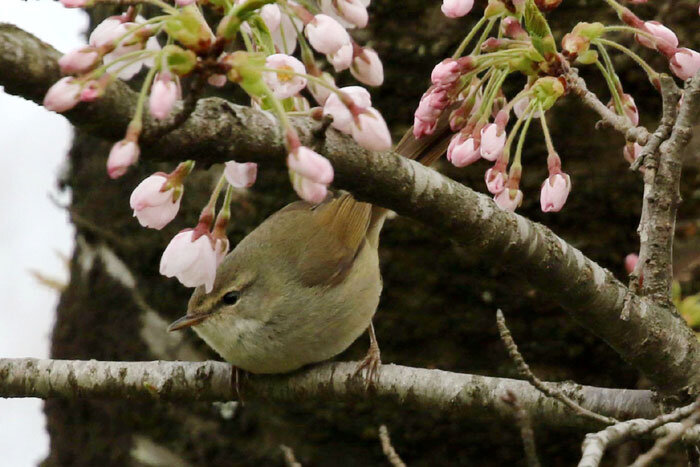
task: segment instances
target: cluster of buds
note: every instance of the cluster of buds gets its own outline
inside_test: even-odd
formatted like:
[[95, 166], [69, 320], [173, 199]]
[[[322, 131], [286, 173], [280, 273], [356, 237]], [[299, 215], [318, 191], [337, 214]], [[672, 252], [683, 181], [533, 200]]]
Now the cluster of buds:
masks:
[[[382, 64], [375, 50], [358, 45], [347, 31], [367, 26], [369, 0], [322, 0], [316, 4], [306, 2], [262, 0], [175, 0], [174, 5], [154, 0], [163, 10], [161, 15], [146, 20], [136, 15], [136, 9], [130, 6], [124, 14], [107, 18], [94, 29], [86, 46], [66, 54], [59, 61], [63, 77], [49, 89], [44, 100], [45, 108], [59, 112], [68, 111], [80, 103], [98, 100], [115, 79], [129, 80], [143, 69], [147, 69], [135, 111], [124, 138], [112, 147], [107, 162], [107, 173], [112, 178], [121, 177], [138, 160], [140, 152], [139, 140], [146, 110], [153, 119], [168, 122], [182, 97], [181, 80], [189, 76], [218, 87], [231, 82], [241, 87], [251, 98], [252, 106], [274, 113], [282, 127], [288, 152], [287, 163], [293, 188], [304, 199], [315, 204], [324, 200], [333, 177], [333, 167], [327, 159], [301, 143], [288, 118], [288, 112], [303, 113], [320, 118], [326, 116], [333, 119], [333, 126], [370, 150], [385, 150], [391, 147], [390, 133], [381, 115], [371, 104], [369, 93], [362, 87], [354, 86], [338, 89], [332, 74], [322, 71], [323, 61], [336, 72], [348, 70], [355, 79], [366, 85], [379, 86], [384, 80]], [[256, 164], [230, 161], [225, 164], [220, 180], [195, 227], [181, 232], [173, 238], [163, 254], [160, 272], [192, 287], [203, 284], [208, 291], [212, 287], [218, 264], [227, 252], [226, 225], [230, 217], [231, 190], [252, 187], [257, 175]], [[138, 222], [144, 227], [162, 229], [176, 217], [184, 191], [184, 181], [194, 165], [186, 161], [169, 174], [159, 172], [147, 177], [133, 191], [130, 202]], [[65, 7], [89, 7], [103, 0], [60, 0]], [[218, 19], [218, 24], [210, 26], [199, 6], [205, 2]], [[321, 107], [314, 109], [304, 95], [306, 89]], [[217, 216], [217, 198], [225, 188], [226, 196]], [[244, 43], [245, 50], [229, 50], [233, 43]]]

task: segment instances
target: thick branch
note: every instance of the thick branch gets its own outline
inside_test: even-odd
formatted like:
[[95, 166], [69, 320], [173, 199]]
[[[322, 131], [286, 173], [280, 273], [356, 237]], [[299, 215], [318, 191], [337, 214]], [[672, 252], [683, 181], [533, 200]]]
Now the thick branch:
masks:
[[[663, 391], [675, 392], [687, 388], [693, 392], [700, 386], [700, 344], [682, 319], [665, 308], [654, 306], [629, 293], [628, 289], [605, 270], [543, 226], [497, 208], [491, 199], [395, 153], [370, 153], [360, 148], [349, 138], [330, 128], [320, 132], [321, 124], [310, 119], [296, 118], [294, 122], [305, 144], [314, 147], [332, 162], [335, 170], [335, 186], [351, 191], [358, 199], [375, 203], [432, 226], [459, 242], [472, 247], [474, 254], [499, 255], [502, 263], [517, 271], [566, 309], [584, 326], [606, 341], [625, 359], [640, 370]], [[265, 162], [282, 161], [286, 151], [275, 121], [267, 113], [229, 103], [219, 98], [201, 99], [191, 116], [176, 130], [160, 138], [157, 144], [143, 150], [143, 158], [175, 161], [190, 158], [207, 164], [231, 160]], [[88, 105], [81, 105], [66, 115], [74, 124], [88, 127], [97, 134], [115, 138], [122, 136], [135, 102], [135, 96], [124, 83], [115, 83], [103, 98]], [[21, 92], [18, 80], [23, 73], [32, 73], [30, 63], [55, 62], [55, 54], [46, 46], [38, 47], [36, 38], [12, 26], [0, 25], [0, 83], [10, 92]], [[28, 97], [35, 99], [50, 86], [56, 76], [45, 72], [42, 80], [32, 76], [36, 87]], [[624, 299], [629, 296], [629, 313], [627, 320], [620, 318]], [[152, 131], [152, 123], [146, 120], [146, 132]], [[25, 51], [16, 54], [15, 47]], [[14, 43], [9, 49], [3, 44]]]
[[[375, 384], [368, 394], [361, 379], [353, 376], [357, 366], [356, 361], [324, 364], [289, 375], [261, 376], [256, 374], [242, 380], [241, 392], [246, 400], [266, 400], [278, 402], [293, 402], [299, 400], [365, 400], [369, 396], [388, 402], [431, 411], [446, 412], [476, 419], [512, 419], [512, 408], [501, 399], [510, 391], [518, 395], [518, 400], [534, 422], [547, 426], [564, 426], [599, 429], [601, 424], [577, 416], [562, 404], [542, 394], [524, 381], [413, 368], [395, 365], [381, 365]], [[171, 401], [222, 401], [236, 399], [236, 391], [232, 383], [232, 368], [229, 364], [214, 361], [200, 362], [112, 362], [26, 359], [0, 359], [0, 397], [151, 399]], [[659, 415], [650, 391], [599, 388], [563, 383], [548, 383], [563, 389], [588, 409], [616, 418], [653, 417]]]

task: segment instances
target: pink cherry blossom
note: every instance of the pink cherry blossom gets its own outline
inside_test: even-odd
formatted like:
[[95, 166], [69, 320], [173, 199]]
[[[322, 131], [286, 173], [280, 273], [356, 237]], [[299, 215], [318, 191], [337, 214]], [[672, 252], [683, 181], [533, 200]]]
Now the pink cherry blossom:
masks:
[[561, 173], [557, 173], [549, 176], [542, 184], [540, 200], [541, 204], [541, 208], [543, 212], [557, 212], [561, 210], [567, 199], [571, 189], [571, 183], [570, 178], [567, 174]]
[[81, 86], [77, 83], [73, 77], [64, 77], [52, 85], [47, 92], [43, 101], [43, 106], [49, 110], [57, 112], [64, 112], [74, 107], [80, 100]]
[[631, 274], [634, 270], [635, 269], [639, 259], [639, 255], [632, 253], [631, 253], [626, 256], [624, 261], [625, 267], [626, 270], [628, 274]]
[[478, 161], [481, 157], [479, 145], [471, 136], [465, 137], [462, 133], [457, 133], [450, 141], [447, 152], [447, 159], [456, 167], [464, 167]]
[[320, 184], [327, 185], [332, 182], [334, 175], [333, 168], [329, 160], [314, 151], [304, 146], [299, 146], [288, 155], [287, 160], [287, 164], [290, 169], [303, 177]]
[[181, 193], [175, 201], [174, 196], [175, 191], [173, 187], [166, 190], [162, 190], [163, 186], [168, 180], [165, 175], [157, 174], [153, 174], [142, 181], [133, 191], [130, 198], [130, 206], [134, 211], [134, 215], [142, 226], [159, 230], [166, 226], [177, 214], [180, 207]]
[[115, 46], [114, 42], [128, 32], [127, 26], [123, 26], [124, 18], [120, 16], [112, 16], [107, 18], [97, 25], [91, 33], [88, 41], [89, 45], [99, 49], [104, 48], [109, 48], [110, 50]]
[[434, 132], [436, 125], [437, 121], [427, 122], [417, 117], [414, 117], [413, 134], [416, 139], [419, 139], [426, 135], [430, 135]]
[[365, 47], [360, 53], [354, 56], [350, 71], [353, 76], [359, 81], [370, 86], [378, 86], [382, 84], [384, 79], [383, 65], [377, 53], [372, 49]]
[[253, 163], [240, 163], [233, 161], [225, 162], [224, 175], [229, 184], [236, 188], [246, 188], [250, 187], [255, 183], [257, 175], [257, 164]]
[[267, 27], [270, 32], [275, 31], [279, 28], [281, 20], [281, 12], [278, 5], [274, 4], [267, 4], [260, 9], [260, 15]]
[[339, 72], [349, 68], [351, 66], [353, 59], [353, 52], [354, 48], [352, 44], [348, 43], [340, 47], [335, 53], [327, 55], [327, 59], [333, 66], [336, 72]]
[[160, 274], [169, 277], [175, 277], [184, 285], [188, 287], [196, 287], [204, 284], [207, 293], [212, 291], [216, 273], [217, 257], [214, 247], [208, 235], [202, 235], [193, 240], [195, 230], [187, 229], [177, 234], [170, 242], [163, 253], [160, 264]]
[[434, 67], [431, 73], [431, 80], [434, 85], [439, 86], [445, 86], [450, 85], [456, 81], [459, 78], [461, 69], [458, 61], [451, 58], [447, 58]]
[[635, 37], [638, 43], [648, 48], [653, 49], [657, 49], [657, 41], [664, 41], [668, 47], [676, 48], [678, 45], [678, 39], [676, 35], [673, 31], [657, 21], [646, 21], [644, 24], [644, 30], [648, 33], [654, 36], [655, 40], [653, 40], [647, 36], [638, 33]]
[[299, 196], [310, 203], [317, 204], [325, 200], [328, 192], [326, 184], [316, 183], [302, 176], [293, 177], [293, 187]]
[[336, 5], [337, 5], [336, 10], [338, 15], [348, 22], [360, 28], [364, 28], [368, 22], [368, 15], [366, 6], [361, 0], [337, 0]]
[[83, 7], [87, 5], [87, 0], [60, 0], [61, 4], [65, 7], [70, 8], [79, 8]]
[[[139, 42], [128, 44], [121, 43], [113, 50], [104, 56], [104, 63], [107, 64], [114, 62], [124, 55], [140, 50], [144, 50], [152, 52], [160, 50], [160, 45], [155, 37], [150, 37], [145, 43]], [[129, 80], [139, 72], [144, 66], [148, 67], [152, 67], [154, 63], [153, 55], [144, 53], [142, 57], [123, 62], [129, 65], [122, 68], [122, 63], [113, 67], [121, 69], [117, 74], [117, 77], [123, 80]]]
[[480, 132], [481, 136], [480, 150], [481, 156], [485, 159], [492, 161], [495, 161], [501, 153], [505, 145], [506, 139], [506, 132], [501, 129], [499, 134], [498, 124], [492, 123], [483, 127]]
[[352, 136], [354, 140], [364, 148], [373, 151], [382, 151], [390, 149], [392, 144], [390, 132], [382, 116], [376, 109], [369, 107], [362, 113], [357, 116], [352, 126]]
[[[354, 118], [352, 113], [336, 93], [332, 93], [327, 99], [323, 108], [323, 115], [332, 117], [334, 121], [330, 124], [338, 130], [344, 133], [348, 134], [352, 133], [352, 127]], [[359, 86], [349, 86], [338, 89], [350, 98], [359, 111], [371, 107], [371, 98], [369, 92], [365, 89]]]
[[491, 168], [486, 171], [485, 176], [485, 181], [489, 192], [495, 195], [501, 193], [505, 188], [507, 180], [507, 175], [502, 171], [498, 170], [494, 168]]
[[127, 169], [137, 161], [140, 153], [140, 149], [136, 142], [128, 140], [121, 140], [113, 145], [108, 157], [107, 164], [107, 171], [110, 178], [115, 179], [120, 177], [126, 173]]
[[694, 76], [700, 69], [700, 54], [694, 50], [686, 48], [679, 48], [670, 60], [670, 67], [673, 73], [681, 79], [686, 80]]
[[307, 82], [306, 78], [291, 73], [305, 74], [306, 70], [302, 62], [294, 57], [284, 54], [274, 54], [266, 58], [266, 66], [273, 69], [280, 70], [275, 72], [270, 71], [263, 73], [263, 78], [265, 82], [277, 98], [282, 99], [290, 97], [296, 94], [304, 88]]
[[342, 25], [330, 16], [323, 14], [317, 14], [313, 20], [306, 25], [305, 33], [312, 47], [319, 52], [325, 54], [333, 54], [341, 47], [351, 41], [350, 36]]
[[473, 7], [474, 0], [443, 0], [443, 5], [442, 3], [441, 9], [444, 15], [450, 18], [456, 18], [464, 16], [470, 12]]
[[301, 30], [303, 26], [303, 22], [294, 16], [292, 17], [286, 14], [282, 14], [278, 28], [272, 31], [272, 38], [276, 49], [282, 53], [293, 54], [297, 45], [297, 30]]
[[99, 55], [95, 49], [89, 46], [77, 49], [63, 55], [58, 62], [62, 73], [67, 74], [80, 74], [92, 70], [99, 61]]
[[149, 98], [149, 112], [156, 118], [162, 120], [167, 118], [180, 95], [180, 90], [177, 82], [171, 79], [170, 73], [160, 73], [156, 78], [152, 86]]
[[[513, 106], [513, 110], [516, 116], [519, 118], [523, 117], [530, 103], [530, 99], [526, 97], [524, 98], [520, 98]], [[540, 111], [536, 111], [533, 115], [533, 118], [540, 118], [542, 114]]]
[[506, 189], [494, 196], [494, 200], [498, 207], [506, 211], [514, 212], [516, 208], [520, 206], [522, 202], [523, 198], [523, 194], [521, 190], [517, 189]]

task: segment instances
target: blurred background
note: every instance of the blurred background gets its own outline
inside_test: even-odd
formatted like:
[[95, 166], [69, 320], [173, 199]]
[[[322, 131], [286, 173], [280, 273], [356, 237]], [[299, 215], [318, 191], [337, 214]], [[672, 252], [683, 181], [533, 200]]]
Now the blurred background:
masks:
[[[65, 209], [57, 206], [70, 203], [70, 193], [56, 190], [58, 174], [64, 166], [73, 135], [72, 127], [65, 118], [24, 99], [0, 92], [0, 173], [0, 296], [4, 297], [0, 310], [0, 357], [49, 357], [50, 333], [54, 321], [59, 292], [48, 284], [52, 279], [65, 284], [68, 278], [67, 263], [73, 250], [73, 231]], [[48, 454], [49, 443], [41, 401], [37, 399], [0, 399], [0, 439], [1, 465], [21, 467], [35, 465]], [[14, 24], [32, 33], [63, 52], [85, 43], [83, 34], [87, 27], [87, 16], [82, 10], [69, 10], [52, 0], [3, 0], [0, 6], [0, 21]], [[43, 282], [36, 275], [49, 280]]]

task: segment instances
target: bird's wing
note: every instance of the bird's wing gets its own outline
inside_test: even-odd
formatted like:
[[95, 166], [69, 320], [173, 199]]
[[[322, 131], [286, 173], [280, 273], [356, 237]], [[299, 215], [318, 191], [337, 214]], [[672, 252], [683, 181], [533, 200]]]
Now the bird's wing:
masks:
[[308, 230], [303, 248], [298, 250], [297, 261], [300, 281], [307, 286], [332, 286], [342, 281], [350, 270], [357, 255], [364, 244], [373, 208], [369, 204], [356, 201], [350, 194], [344, 193], [338, 197], [311, 208], [307, 224], [303, 228]]

